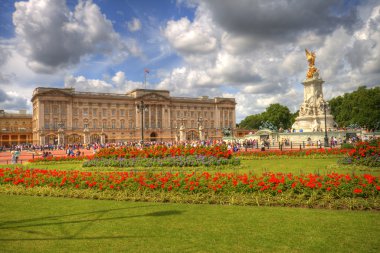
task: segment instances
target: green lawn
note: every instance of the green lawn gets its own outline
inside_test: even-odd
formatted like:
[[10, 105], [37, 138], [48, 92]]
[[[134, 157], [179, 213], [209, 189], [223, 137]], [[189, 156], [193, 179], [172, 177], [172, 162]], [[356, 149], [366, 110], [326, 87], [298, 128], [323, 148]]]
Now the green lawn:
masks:
[[12, 196], [0, 194], [0, 241], [2, 252], [380, 252], [380, 212], [345, 211], [293, 208], [202, 205], [110, 201], [24, 196]]
[[[278, 172], [298, 174], [303, 173], [318, 173], [325, 174], [333, 171], [339, 173], [352, 173], [361, 174], [365, 173], [377, 175], [380, 175], [380, 168], [370, 168], [363, 166], [342, 166], [337, 164], [337, 158], [317, 158], [313, 159], [305, 158], [294, 158], [290, 159], [274, 159], [252, 160], [242, 160], [241, 166], [221, 168], [209, 167], [179, 168], [181, 169], [175, 168], [95, 168], [91, 167], [85, 168], [81, 167], [82, 162], [68, 162], [56, 164], [27, 164], [21, 165], [30, 168], [55, 169], [66, 170], [74, 170], [72, 169], [89, 171], [98, 170], [151, 170], [158, 171], [167, 170], [171, 171], [182, 170], [195, 171], [193, 170], [201, 171], [214, 171], [233, 172], [246, 173], [250, 171], [260, 174], [264, 172]], [[16, 165], [0, 165], [2, 167], [11, 167]]]

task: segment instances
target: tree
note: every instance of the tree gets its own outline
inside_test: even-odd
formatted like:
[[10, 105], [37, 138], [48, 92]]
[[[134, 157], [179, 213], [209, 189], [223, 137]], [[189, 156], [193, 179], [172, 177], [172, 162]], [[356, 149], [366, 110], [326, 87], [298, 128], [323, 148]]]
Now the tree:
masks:
[[291, 127], [291, 123], [292, 115], [288, 107], [280, 105], [281, 104], [275, 103], [277, 104], [270, 104], [270, 105], [263, 114], [266, 121], [268, 121], [275, 125], [278, 129], [281, 128], [286, 129]]
[[355, 91], [351, 93], [346, 93], [342, 96], [335, 97], [329, 101], [329, 104], [331, 109], [331, 113], [336, 121], [340, 127], [346, 127], [351, 124], [357, 124], [361, 126], [370, 129], [380, 129], [380, 88], [376, 87], [368, 90], [365, 86], [361, 86]]
[[291, 128], [293, 114], [291, 114], [288, 108], [277, 103], [275, 104], [271, 104], [266, 110], [266, 111], [259, 114], [247, 116], [244, 120], [242, 120], [240, 124], [240, 128], [247, 129], [259, 129], [262, 123], [266, 121], [270, 122], [278, 128]]
[[258, 129], [261, 124], [262, 120], [263, 122], [262, 114], [255, 114], [257, 115], [252, 115], [248, 116], [243, 120], [242, 120], [240, 124], [239, 123], [240, 128], [247, 129]]

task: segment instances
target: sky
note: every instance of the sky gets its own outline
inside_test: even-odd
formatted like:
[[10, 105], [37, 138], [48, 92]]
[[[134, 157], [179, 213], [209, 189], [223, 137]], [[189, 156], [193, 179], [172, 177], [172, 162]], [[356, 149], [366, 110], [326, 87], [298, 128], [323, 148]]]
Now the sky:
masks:
[[[169, 90], [172, 96], [187, 96], [232, 97], [236, 99], [237, 124], [247, 116], [263, 112], [270, 104], [277, 103], [287, 106], [293, 112], [297, 111], [303, 100], [303, 84], [308, 67], [304, 49], [316, 52], [316, 65], [324, 82], [323, 88], [325, 100], [356, 90], [360, 86], [374, 87], [380, 85], [380, 2], [373, 0], [322, 0], [318, 1], [288, 0], [134, 0], [40, 0], [20, 1], [0, 0], [0, 109], [11, 111], [26, 109], [31, 113], [31, 97], [35, 87], [72, 87], [79, 91], [118, 93], [122, 94], [137, 88], [162, 89]], [[150, 70], [144, 82], [144, 69]]]

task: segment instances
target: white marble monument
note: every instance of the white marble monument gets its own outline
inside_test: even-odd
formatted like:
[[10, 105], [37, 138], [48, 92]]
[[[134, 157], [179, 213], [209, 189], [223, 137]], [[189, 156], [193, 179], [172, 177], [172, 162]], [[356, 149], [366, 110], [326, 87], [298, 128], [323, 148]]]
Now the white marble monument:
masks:
[[306, 48], [306, 56], [309, 63], [309, 69], [305, 79], [302, 83], [304, 86], [304, 100], [300, 107], [299, 114], [295, 122], [292, 127], [293, 131], [300, 132], [312, 132], [325, 131], [325, 118], [327, 131], [335, 129], [336, 124], [331, 113], [327, 102], [324, 100], [323, 95], [322, 85], [324, 82], [319, 75], [318, 69], [314, 66], [316, 57], [314, 52], [309, 52]]

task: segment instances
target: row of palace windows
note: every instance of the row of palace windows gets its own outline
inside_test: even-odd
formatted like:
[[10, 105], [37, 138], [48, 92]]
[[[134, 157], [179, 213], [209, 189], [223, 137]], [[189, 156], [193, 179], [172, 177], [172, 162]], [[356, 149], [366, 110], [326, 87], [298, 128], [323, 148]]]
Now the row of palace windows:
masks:
[[[133, 121], [126, 122], [123, 120], [118, 121], [114, 120], [109, 121], [105, 120], [100, 121], [96, 120], [86, 120], [82, 122], [84, 123], [79, 123], [79, 119], [75, 119], [74, 118], [72, 127], [76, 129], [83, 128], [87, 125], [87, 127], [91, 129], [102, 128], [109, 129], [107, 128], [116, 129], [126, 129], [127, 127], [130, 129], [134, 128], [134, 124], [135, 125]], [[145, 120], [144, 124], [146, 128], [161, 128], [162, 126], [161, 119], [156, 122], [150, 122], [149, 120]], [[45, 129], [59, 129], [59, 121], [55, 121], [51, 124], [50, 121], [45, 121], [44, 126]], [[63, 128], [67, 128], [64, 125]]]
[[208, 117], [212, 118], [214, 117], [214, 113], [213, 112], [203, 111], [205, 112], [195, 111], [177, 111], [176, 114], [177, 118], [184, 117], [192, 117], [190, 118], [197, 117]]

